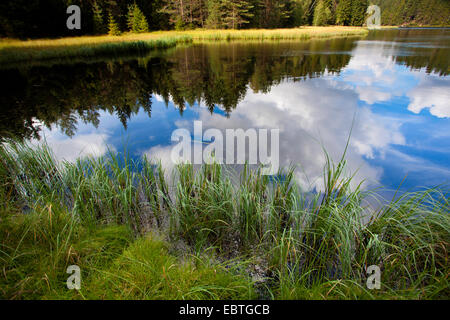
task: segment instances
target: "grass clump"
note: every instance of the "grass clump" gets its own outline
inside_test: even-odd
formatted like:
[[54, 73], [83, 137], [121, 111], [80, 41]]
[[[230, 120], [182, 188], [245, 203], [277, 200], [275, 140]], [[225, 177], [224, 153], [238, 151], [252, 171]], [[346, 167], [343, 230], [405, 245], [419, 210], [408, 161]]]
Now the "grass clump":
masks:
[[69, 265], [77, 264], [83, 271], [83, 278], [89, 279], [92, 273], [93, 268], [100, 268], [109, 264], [114, 256], [120, 253], [132, 239], [130, 231], [122, 226], [112, 226], [90, 229], [81, 225], [77, 219], [66, 212], [57, 210], [53, 210], [51, 206], [45, 207], [36, 207], [33, 212], [28, 214], [1, 211], [0, 236], [2, 240], [0, 247], [0, 264], [2, 271], [0, 278], [0, 295], [2, 299], [45, 299], [54, 298], [63, 299], [72, 297], [71, 291], [67, 290], [66, 283], [67, 276], [66, 270]]
[[[193, 256], [182, 260], [168, 252], [169, 244], [163, 240], [151, 235], [134, 240], [129, 228], [114, 225], [92, 228], [84, 226], [67, 212], [55, 212], [49, 207], [35, 210], [27, 215], [2, 213], [0, 231], [2, 242], [0, 249], [0, 260], [3, 274], [0, 278], [0, 298], [5, 299], [248, 299], [253, 297], [252, 284], [245, 276], [241, 276], [231, 269], [207, 259], [199, 259]], [[66, 288], [67, 277], [66, 270], [69, 265], [79, 265], [82, 277], [81, 291], [71, 291]]]
[[[262, 176], [260, 170], [245, 166], [238, 175], [215, 163], [196, 168], [188, 164], [178, 166], [173, 179], [168, 180], [161, 166], [145, 158], [135, 162], [125, 153], [118, 155], [112, 152], [106, 157], [81, 159], [75, 163], [57, 162], [47, 146], [32, 147], [26, 144], [9, 141], [0, 147], [1, 240], [0, 259], [2, 266], [1, 295], [6, 298], [48, 298], [218, 299], [239, 298], [259, 298], [293, 299], [449, 299], [449, 273], [448, 254], [450, 227], [448, 194], [445, 187], [405, 193], [388, 202], [378, 197], [376, 192], [364, 191], [360, 185], [353, 186], [353, 175], [347, 173], [344, 155], [336, 165], [326, 154], [323, 191], [303, 192], [296, 183], [294, 168], [281, 171], [274, 177]], [[77, 263], [86, 273], [83, 289], [76, 294], [65, 289], [65, 267]], [[367, 267], [377, 265], [381, 271], [381, 289], [367, 290]], [[156, 234], [166, 234], [164, 240]]]
[[237, 198], [237, 207], [238, 225], [240, 241], [244, 245], [250, 245], [253, 243], [260, 243], [264, 236], [264, 219], [265, 209], [268, 199], [269, 177], [261, 174], [261, 170], [254, 171], [250, 170], [248, 166], [245, 166], [240, 176], [240, 186]]
[[190, 244], [195, 246], [199, 249], [208, 245], [221, 245], [227, 236], [232, 230], [234, 217], [233, 196], [233, 188], [230, 180], [223, 175], [221, 166], [217, 164], [206, 165], [195, 175], [193, 165], [182, 165], [178, 167], [179, 181], [177, 185], [176, 202], [175, 207], [172, 211], [177, 232]]
[[213, 263], [207, 259], [202, 259], [190, 256], [182, 260], [169, 253], [167, 243], [153, 235], [149, 235], [136, 241], [117, 258], [109, 269], [100, 271], [90, 288], [95, 288], [92, 292], [88, 291], [85, 296], [89, 298], [117, 299], [244, 299], [254, 298], [252, 284], [245, 276], [232, 274], [236, 272], [222, 265]]

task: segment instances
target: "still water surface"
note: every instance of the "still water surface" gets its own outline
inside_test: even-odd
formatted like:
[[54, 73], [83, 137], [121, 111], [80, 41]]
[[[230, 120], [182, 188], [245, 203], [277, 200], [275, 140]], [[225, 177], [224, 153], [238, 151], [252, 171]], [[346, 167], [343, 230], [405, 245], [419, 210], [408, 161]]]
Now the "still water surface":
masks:
[[193, 120], [202, 120], [204, 129], [215, 128], [223, 131], [230, 128], [280, 129], [280, 166], [297, 164], [299, 168], [297, 178], [304, 188], [321, 188], [324, 159], [322, 145], [335, 160], [342, 154], [351, 128], [352, 134], [347, 156], [349, 169], [358, 172], [356, 181], [366, 179], [368, 185], [380, 185], [392, 189], [397, 188], [405, 178], [401, 189], [410, 190], [450, 183], [450, 29], [373, 31], [367, 38], [335, 39], [305, 42], [225, 43], [202, 44], [153, 53], [145, 57], [100, 58], [93, 61], [51, 61], [2, 67], [0, 74], [3, 81], [0, 98], [0, 136], [14, 134], [34, 142], [44, 138], [53, 148], [58, 158], [72, 161], [83, 155], [99, 156], [107, 152], [107, 146], [121, 152], [125, 146], [135, 158], [145, 155], [161, 160], [166, 167], [171, 167], [170, 155], [173, 145], [171, 134], [176, 128], [186, 128], [193, 132]]

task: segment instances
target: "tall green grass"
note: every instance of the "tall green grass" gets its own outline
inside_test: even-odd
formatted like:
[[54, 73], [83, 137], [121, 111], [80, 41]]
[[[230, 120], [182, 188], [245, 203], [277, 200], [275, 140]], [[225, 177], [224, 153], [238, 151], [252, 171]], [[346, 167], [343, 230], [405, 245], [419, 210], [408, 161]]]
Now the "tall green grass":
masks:
[[[84, 297], [110, 298], [217, 298], [255, 297], [253, 282], [258, 278], [261, 297], [280, 299], [380, 299], [385, 298], [408, 299], [445, 299], [449, 297], [449, 271], [448, 254], [450, 227], [448, 194], [445, 187], [401, 194], [388, 203], [373, 191], [364, 191], [360, 185], [353, 187], [353, 175], [347, 171], [345, 156], [336, 164], [325, 154], [327, 160], [324, 169], [324, 190], [312, 193], [301, 190], [296, 183], [294, 168], [282, 170], [274, 177], [263, 176], [260, 170], [245, 166], [239, 173], [215, 163], [197, 167], [187, 164], [178, 166], [169, 180], [161, 165], [145, 158], [134, 162], [126, 152], [119, 155], [112, 152], [105, 157], [80, 159], [75, 163], [57, 162], [46, 144], [36, 147], [10, 141], [0, 147], [0, 181], [2, 246], [0, 260], [6, 273], [2, 295], [9, 298], [32, 297], [82, 297], [68, 294], [63, 288], [64, 268], [69, 262], [87, 265], [90, 276]], [[93, 244], [87, 249], [77, 247], [104, 230], [120, 231], [117, 239], [126, 239], [118, 247], [99, 249]], [[366, 268], [371, 265], [380, 266], [382, 274], [380, 290], [368, 290]], [[193, 273], [205, 281], [199, 286], [190, 278]], [[33, 237], [39, 240], [36, 248], [31, 246]], [[48, 285], [41, 282], [44, 273], [48, 278]], [[220, 271], [220, 276], [212, 272], [211, 268]], [[162, 241], [156, 234], [165, 234]], [[247, 274], [255, 274], [252, 281]]]

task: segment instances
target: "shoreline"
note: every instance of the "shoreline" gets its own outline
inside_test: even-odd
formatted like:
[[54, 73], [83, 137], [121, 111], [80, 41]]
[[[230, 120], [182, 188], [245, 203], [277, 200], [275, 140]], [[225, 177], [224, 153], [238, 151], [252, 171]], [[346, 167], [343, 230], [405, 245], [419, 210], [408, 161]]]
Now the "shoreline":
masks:
[[201, 29], [185, 31], [157, 31], [148, 33], [136, 34], [128, 33], [118, 36], [103, 35], [99, 36], [87, 36], [68, 38], [24, 40], [0, 39], [0, 64], [11, 62], [29, 61], [69, 57], [92, 57], [96, 55], [106, 54], [117, 55], [117, 54], [147, 52], [154, 50], [175, 47], [181, 44], [190, 44], [223, 41], [242, 41], [251, 40], [264, 41], [297, 40], [325, 39], [354, 36], [367, 36], [369, 32], [368, 28], [358, 27], [304, 27], [288, 29], [256, 29], [234, 30], [205, 30]]
[[[141, 163], [111, 154], [107, 157], [86, 158], [75, 163], [58, 163], [46, 143], [33, 147], [13, 140], [7, 145], [0, 145], [0, 177], [4, 183], [0, 187], [0, 236], [4, 241], [0, 257], [5, 277], [0, 277], [0, 297], [28, 299], [38, 298], [67, 299], [331, 299], [353, 298], [362, 299], [427, 299], [446, 298], [448, 268], [447, 257], [449, 220], [447, 190], [430, 189], [398, 196], [380, 209], [370, 209], [363, 199], [377, 196], [373, 193], [350, 187], [352, 176], [345, 175], [345, 159], [335, 164], [328, 158], [325, 168], [325, 191], [311, 198], [306, 197], [294, 182], [292, 169], [283, 172], [284, 178], [271, 181], [259, 171], [246, 168], [239, 174], [240, 183], [235, 187], [220, 164], [205, 165], [196, 172], [190, 164], [177, 167], [177, 182], [169, 183], [161, 166], [144, 158]], [[61, 281], [68, 265], [78, 265], [84, 273], [82, 295], [67, 290]], [[365, 266], [378, 266], [383, 273], [380, 290], [367, 291]], [[24, 273], [28, 280], [18, 287]], [[373, 217], [367, 221], [362, 220], [368, 213]]]

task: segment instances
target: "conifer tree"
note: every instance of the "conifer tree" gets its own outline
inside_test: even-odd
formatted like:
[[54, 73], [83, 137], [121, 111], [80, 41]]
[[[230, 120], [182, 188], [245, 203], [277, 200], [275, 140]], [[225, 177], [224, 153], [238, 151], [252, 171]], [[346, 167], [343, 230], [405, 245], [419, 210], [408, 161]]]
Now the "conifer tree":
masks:
[[220, 28], [224, 25], [223, 24], [224, 13], [222, 0], [207, 0], [207, 10], [208, 16], [206, 20], [206, 24], [207, 28], [218, 29], [216, 28]]
[[147, 32], [149, 31], [149, 28], [147, 20], [145, 16], [138, 6], [134, 3], [128, 7], [127, 22], [128, 27], [129, 31], [136, 33]]
[[352, 9], [352, 0], [340, 0], [337, 7], [336, 18], [336, 22], [337, 24], [347, 26], [351, 24], [352, 20], [351, 21]]
[[365, 0], [352, 0], [351, 22], [352, 27], [353, 26], [361, 26], [365, 23], [366, 13], [368, 5], [367, 1]]
[[330, 23], [331, 17], [331, 11], [326, 4], [325, 0], [320, 0], [315, 9], [313, 22], [314, 26], [322, 26], [327, 25]]
[[248, 24], [253, 16], [253, 14], [250, 10], [254, 7], [249, 1], [245, 0], [222, 0], [223, 6], [225, 11], [223, 20], [228, 27], [234, 29], [240, 28], [244, 24]]
[[110, 14], [109, 12], [108, 34], [113, 36], [120, 35], [121, 33], [120, 29], [111, 12]]
[[94, 2], [92, 7], [93, 17], [93, 25], [94, 33], [99, 34], [107, 33], [106, 32], [106, 30], [103, 18], [103, 11], [99, 4], [95, 1]]

